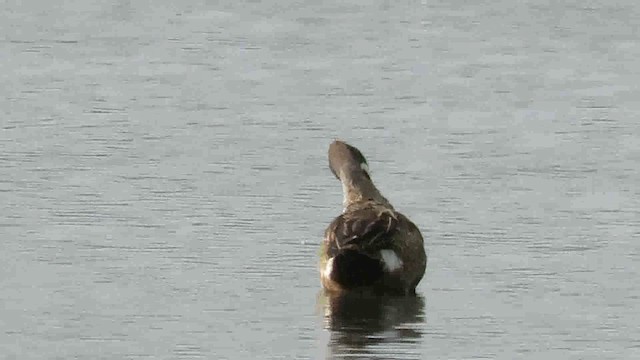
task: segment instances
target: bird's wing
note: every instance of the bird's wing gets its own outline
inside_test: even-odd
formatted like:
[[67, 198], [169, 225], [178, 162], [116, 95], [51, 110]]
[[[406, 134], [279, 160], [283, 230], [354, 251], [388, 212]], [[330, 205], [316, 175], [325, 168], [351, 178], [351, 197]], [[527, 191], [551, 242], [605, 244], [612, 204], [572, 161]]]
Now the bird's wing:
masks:
[[348, 211], [334, 219], [327, 229], [326, 236], [326, 240], [330, 248], [336, 251], [351, 249], [357, 250], [366, 253], [373, 253], [379, 250], [391, 247], [392, 236], [395, 231], [398, 224], [398, 217], [394, 211], [381, 205], [372, 204], [372, 205]]

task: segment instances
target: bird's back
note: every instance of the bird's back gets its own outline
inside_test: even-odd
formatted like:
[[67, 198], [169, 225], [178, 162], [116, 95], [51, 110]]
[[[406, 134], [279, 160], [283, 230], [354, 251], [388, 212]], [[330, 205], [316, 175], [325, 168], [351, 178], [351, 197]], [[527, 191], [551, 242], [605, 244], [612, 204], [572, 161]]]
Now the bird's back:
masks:
[[426, 262], [421, 234], [415, 225], [403, 215], [388, 207], [373, 201], [364, 201], [349, 206], [344, 213], [335, 218], [327, 228], [325, 234], [321, 267], [323, 285], [330, 290], [344, 291], [361, 290], [383, 293], [412, 293], [422, 276]]

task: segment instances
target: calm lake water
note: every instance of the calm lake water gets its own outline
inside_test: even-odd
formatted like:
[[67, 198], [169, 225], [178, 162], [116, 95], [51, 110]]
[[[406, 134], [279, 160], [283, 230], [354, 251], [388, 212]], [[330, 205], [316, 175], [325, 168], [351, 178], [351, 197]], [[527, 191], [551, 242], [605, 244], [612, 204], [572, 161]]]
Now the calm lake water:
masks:
[[[377, 2], [351, 1], [108, 1], [86, 0], [51, 2], [26, 0], [1, 4], [0, 266], [0, 359], [315, 359], [640, 359], [640, 5], [635, 1], [443, 1]], [[328, 298], [320, 292], [317, 268], [318, 247], [325, 227], [341, 210], [341, 187], [327, 168], [326, 150], [337, 136], [359, 147], [369, 159], [372, 175], [384, 194], [423, 230], [429, 254], [428, 270], [415, 298]]]

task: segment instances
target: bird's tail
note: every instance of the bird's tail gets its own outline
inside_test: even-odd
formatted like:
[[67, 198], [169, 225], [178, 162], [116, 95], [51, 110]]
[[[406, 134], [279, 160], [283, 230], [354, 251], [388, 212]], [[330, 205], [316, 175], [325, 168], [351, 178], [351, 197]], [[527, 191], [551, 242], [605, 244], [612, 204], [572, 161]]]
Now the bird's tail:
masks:
[[331, 277], [345, 288], [353, 288], [372, 285], [383, 276], [383, 265], [380, 260], [376, 259], [356, 250], [348, 249], [339, 252], [333, 259], [333, 267]]

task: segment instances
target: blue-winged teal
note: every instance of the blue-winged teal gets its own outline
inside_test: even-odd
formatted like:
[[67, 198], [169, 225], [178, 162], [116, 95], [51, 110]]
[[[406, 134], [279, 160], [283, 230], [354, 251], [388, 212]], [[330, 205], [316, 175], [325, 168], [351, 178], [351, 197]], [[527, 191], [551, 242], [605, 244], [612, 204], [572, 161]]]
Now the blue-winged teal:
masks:
[[334, 141], [329, 148], [329, 166], [332, 172], [342, 184], [344, 196], [343, 213], [334, 219], [326, 230], [321, 250], [320, 273], [323, 287], [330, 292], [345, 292], [360, 291], [381, 294], [415, 294], [415, 288], [424, 275], [427, 261], [422, 235], [414, 223], [394, 209], [387, 199], [380, 193], [371, 180], [366, 159], [358, 149], [341, 141]]

